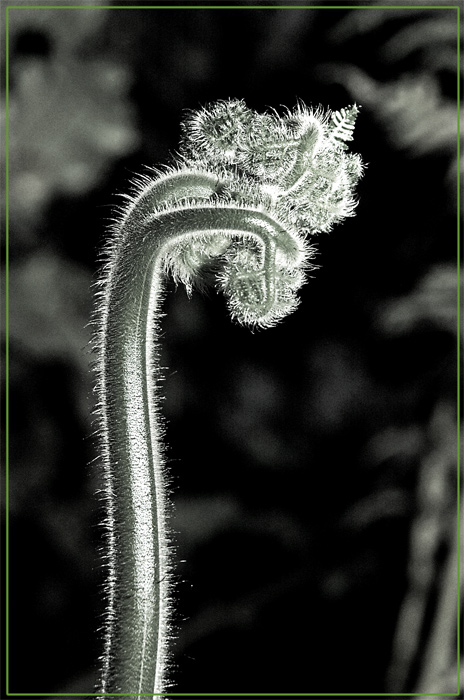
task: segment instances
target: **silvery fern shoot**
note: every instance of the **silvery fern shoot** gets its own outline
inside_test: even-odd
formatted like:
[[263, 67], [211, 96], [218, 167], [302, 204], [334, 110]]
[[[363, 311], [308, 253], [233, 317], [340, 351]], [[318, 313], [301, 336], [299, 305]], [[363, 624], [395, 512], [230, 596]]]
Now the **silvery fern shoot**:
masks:
[[166, 520], [166, 481], [162, 423], [159, 405], [159, 322], [166, 278], [170, 275], [190, 292], [206, 270], [215, 270], [215, 286], [225, 294], [232, 319], [253, 328], [272, 327], [297, 307], [299, 291], [314, 255], [313, 234], [330, 231], [334, 224], [355, 213], [354, 188], [364, 169], [360, 156], [348, 152], [358, 111], [356, 104], [338, 112], [309, 109], [302, 103], [280, 115], [274, 110], [259, 115], [240, 100], [225, 100], [188, 113], [182, 126], [181, 144], [173, 166], [140, 177], [118, 213], [103, 258], [94, 314], [99, 436], [104, 474], [106, 595], [103, 654], [98, 694], [126, 693], [138, 697], [165, 693], [172, 599], [170, 592], [170, 551]]

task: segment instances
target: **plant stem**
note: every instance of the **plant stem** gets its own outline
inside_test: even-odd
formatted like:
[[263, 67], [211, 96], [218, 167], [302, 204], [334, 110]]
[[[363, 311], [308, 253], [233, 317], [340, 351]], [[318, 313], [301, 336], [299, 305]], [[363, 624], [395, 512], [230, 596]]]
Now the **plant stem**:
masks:
[[[218, 264], [216, 283], [225, 293], [232, 319], [256, 329], [273, 326], [296, 308], [313, 248], [306, 240], [307, 234], [330, 230], [333, 224], [352, 214], [356, 203], [351, 193], [364, 168], [360, 156], [345, 153], [344, 140], [351, 140], [357, 108], [333, 114], [331, 120], [301, 105], [284, 116], [256, 114], [241, 101], [221, 101], [190, 115], [184, 124], [178, 163], [168, 172], [141, 179], [137, 193], [122, 210], [107, 249], [95, 315], [96, 334], [98, 415], [104, 478], [107, 583], [104, 643], [99, 693], [155, 696], [164, 692], [167, 644], [169, 637], [169, 550], [166, 523], [166, 493], [163, 452], [163, 427], [159, 410], [160, 386], [159, 352], [156, 344], [166, 275], [170, 273], [190, 289], [201, 270], [214, 259]], [[299, 185], [317, 180], [318, 187]]]
[[[169, 628], [169, 568], [162, 436], [163, 430], [157, 403], [160, 374], [156, 341], [163, 290], [165, 259], [173, 248], [186, 238], [218, 236], [251, 237], [261, 241], [266, 250], [274, 250], [268, 241], [281, 233], [281, 227], [264, 213], [232, 206], [222, 207], [212, 204], [190, 208], [159, 211], [160, 193], [154, 187], [158, 210], [151, 205], [152, 215], [146, 215], [147, 195], [133, 207], [117, 232], [109, 257], [109, 271], [101, 297], [102, 307], [99, 326], [99, 361], [97, 366], [100, 422], [106, 485], [108, 568], [107, 596], [108, 602], [102, 675], [102, 692], [161, 693], [164, 679], [166, 642]], [[189, 183], [195, 188], [195, 178]]]

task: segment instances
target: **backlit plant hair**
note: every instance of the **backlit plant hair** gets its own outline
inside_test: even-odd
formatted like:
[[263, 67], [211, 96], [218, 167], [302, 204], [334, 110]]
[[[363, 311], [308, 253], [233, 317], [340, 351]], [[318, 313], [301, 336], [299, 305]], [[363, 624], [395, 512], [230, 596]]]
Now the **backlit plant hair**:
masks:
[[300, 102], [293, 111], [255, 113], [240, 100], [220, 101], [188, 114], [182, 126], [182, 142], [172, 167], [140, 177], [119, 212], [106, 248], [96, 297], [95, 332], [99, 436], [104, 474], [106, 597], [103, 652], [98, 694], [126, 693], [137, 696], [162, 694], [166, 688], [167, 647], [170, 631], [169, 546], [166, 523], [166, 480], [163, 453], [163, 430], [159, 405], [159, 351], [156, 343], [166, 276], [184, 284], [189, 294], [205, 269], [216, 269], [216, 287], [224, 292], [232, 318], [255, 329], [273, 326], [298, 306], [297, 293], [304, 281], [315, 248], [307, 240], [354, 213], [356, 202], [352, 194], [363, 169], [360, 155], [348, 153], [346, 142], [351, 140], [358, 109], [355, 105], [337, 112], [309, 109]]

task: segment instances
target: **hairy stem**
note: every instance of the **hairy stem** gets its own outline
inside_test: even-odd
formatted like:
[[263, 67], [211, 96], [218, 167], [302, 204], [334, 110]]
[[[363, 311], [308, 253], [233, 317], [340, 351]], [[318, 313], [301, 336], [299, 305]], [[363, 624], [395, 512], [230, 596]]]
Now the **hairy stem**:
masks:
[[103, 492], [106, 510], [107, 603], [99, 694], [158, 695], [165, 691], [166, 652], [169, 639], [169, 550], [166, 529], [166, 501], [161, 418], [158, 405], [160, 373], [156, 341], [165, 277], [170, 273], [190, 290], [199, 274], [214, 260], [217, 286], [225, 293], [232, 319], [253, 328], [272, 327], [295, 309], [313, 248], [306, 240], [308, 234], [330, 230], [333, 224], [352, 214], [356, 203], [351, 193], [364, 168], [359, 156], [345, 153], [344, 140], [351, 140], [357, 108], [332, 115], [331, 120], [301, 105], [281, 118], [276, 113], [260, 115], [247, 108], [241, 100], [219, 102], [190, 115], [182, 127], [183, 135], [176, 165], [163, 174], [158, 172], [142, 178], [121, 213], [107, 248], [95, 315], [97, 360], [98, 419], [105, 482]]
[[[166, 503], [163, 470], [162, 426], [157, 405], [159, 368], [156, 344], [157, 325], [162, 297], [165, 259], [173, 248], [186, 238], [223, 235], [252, 237], [259, 241], [271, 239], [281, 233], [281, 227], [264, 213], [230, 206], [222, 208], [212, 204], [170, 211], [159, 211], [147, 216], [145, 197], [127, 216], [117, 235], [117, 244], [111, 252], [110, 269], [101, 298], [103, 302], [100, 333], [100, 360], [98, 368], [101, 427], [106, 485], [108, 545], [108, 600], [102, 680], [102, 692], [161, 693], [163, 689], [166, 638], [168, 634], [169, 567], [166, 528]], [[263, 258], [272, 254], [272, 246], [267, 245]]]

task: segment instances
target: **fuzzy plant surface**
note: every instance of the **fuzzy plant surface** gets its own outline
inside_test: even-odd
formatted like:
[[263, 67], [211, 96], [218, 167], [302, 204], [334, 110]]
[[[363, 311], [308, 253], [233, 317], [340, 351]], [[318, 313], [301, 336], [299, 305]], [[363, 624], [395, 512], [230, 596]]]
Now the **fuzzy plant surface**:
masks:
[[297, 307], [299, 291], [314, 255], [313, 234], [330, 231], [334, 224], [355, 213], [354, 188], [363, 171], [361, 156], [347, 152], [358, 112], [356, 105], [334, 112], [308, 108], [300, 102], [292, 111], [256, 113], [241, 100], [226, 100], [188, 113], [182, 126], [182, 141], [173, 166], [140, 177], [118, 212], [104, 255], [96, 297], [95, 324], [98, 429], [104, 474], [106, 598], [99, 694], [130, 694], [136, 697], [161, 695], [166, 692], [171, 613], [170, 550], [167, 522], [166, 468], [163, 453], [163, 426], [160, 413], [159, 322], [166, 278], [169, 274], [191, 292], [195, 285], [214, 275], [216, 287], [225, 294], [232, 319], [253, 328], [272, 327]]

